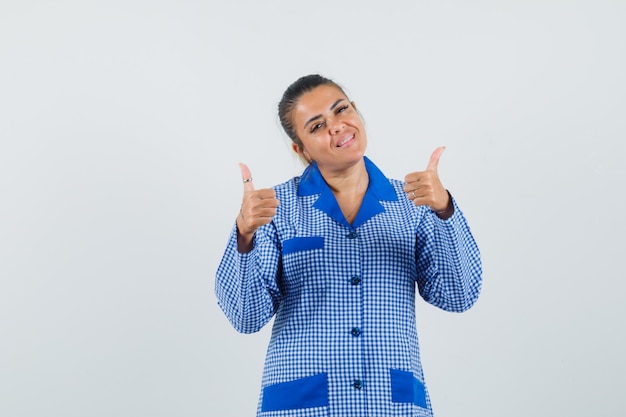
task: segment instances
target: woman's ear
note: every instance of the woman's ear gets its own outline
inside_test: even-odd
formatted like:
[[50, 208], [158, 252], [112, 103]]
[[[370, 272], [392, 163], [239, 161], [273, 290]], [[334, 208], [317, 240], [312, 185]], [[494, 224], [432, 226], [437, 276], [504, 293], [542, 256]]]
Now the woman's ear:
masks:
[[302, 145], [300, 145], [296, 143], [292, 143], [292, 150], [299, 156], [302, 161], [308, 163], [309, 165], [312, 161], [311, 157], [305, 149], [303, 149]]
[[294, 152], [300, 156], [301, 156], [302, 152], [303, 152], [301, 147], [300, 145], [296, 143], [292, 143], [292, 148]]

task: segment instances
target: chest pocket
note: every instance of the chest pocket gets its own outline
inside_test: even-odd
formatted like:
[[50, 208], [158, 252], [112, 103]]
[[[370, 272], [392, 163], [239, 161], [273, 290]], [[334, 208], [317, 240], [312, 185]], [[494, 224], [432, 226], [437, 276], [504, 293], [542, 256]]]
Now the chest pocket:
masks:
[[313, 236], [311, 237], [299, 237], [288, 239], [283, 242], [283, 255], [291, 254], [297, 252], [310, 250], [317, 249], [322, 249], [324, 246], [324, 238], [320, 236]]
[[283, 270], [284, 278], [289, 289], [294, 290], [300, 290], [317, 292], [324, 289], [325, 285], [325, 275], [323, 271], [325, 262], [324, 257], [324, 248], [325, 244], [324, 237], [320, 236], [309, 236], [305, 237], [296, 237], [283, 241]]

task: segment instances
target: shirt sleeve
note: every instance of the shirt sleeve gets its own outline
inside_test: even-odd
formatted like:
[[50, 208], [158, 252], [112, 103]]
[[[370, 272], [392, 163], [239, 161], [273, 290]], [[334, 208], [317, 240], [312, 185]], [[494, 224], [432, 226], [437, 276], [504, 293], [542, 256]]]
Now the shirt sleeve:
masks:
[[237, 249], [237, 236], [236, 225], [232, 230], [223, 256], [217, 270], [215, 288], [218, 304], [235, 329], [242, 333], [251, 333], [259, 331], [274, 315], [280, 301], [281, 293], [278, 284], [280, 261], [280, 252], [274, 227], [272, 223], [258, 229], [255, 234], [253, 249], [247, 253], [240, 253]]
[[419, 293], [425, 301], [444, 310], [454, 312], [463, 312], [473, 306], [479, 296], [482, 284], [482, 264], [479, 250], [466, 219], [453, 198], [454, 213], [450, 218], [443, 220], [437, 217], [435, 213], [427, 209], [424, 212], [417, 231], [416, 259], [417, 263], [417, 281]]

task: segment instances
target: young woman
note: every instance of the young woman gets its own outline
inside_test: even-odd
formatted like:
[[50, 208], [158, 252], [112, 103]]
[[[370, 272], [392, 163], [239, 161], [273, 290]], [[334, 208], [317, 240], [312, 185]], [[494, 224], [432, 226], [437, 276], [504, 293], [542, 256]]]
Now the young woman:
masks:
[[241, 163], [244, 190], [242, 204], [217, 273], [215, 289], [219, 305], [236, 330], [245, 333], [256, 332], [275, 317], [264, 370], [257, 416], [261, 417], [296, 416], [433, 416], [429, 396], [425, 385], [418, 344], [415, 315], [416, 287], [422, 299], [447, 311], [462, 312], [471, 307], [478, 298], [482, 282], [480, 253], [469, 227], [455, 200], [440, 182], [436, 168], [444, 147], [435, 150], [425, 171], [409, 173], [403, 181], [388, 179], [366, 155], [367, 135], [360, 114], [338, 84], [318, 74], [301, 77], [287, 88], [279, 104], [279, 117], [295, 151], [307, 165], [302, 174], [270, 189], [255, 190], [249, 168]]

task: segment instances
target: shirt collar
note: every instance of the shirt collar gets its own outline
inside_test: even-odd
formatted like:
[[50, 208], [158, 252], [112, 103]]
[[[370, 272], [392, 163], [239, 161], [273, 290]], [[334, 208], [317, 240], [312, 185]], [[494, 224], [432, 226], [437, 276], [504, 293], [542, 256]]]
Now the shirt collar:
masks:
[[[369, 177], [369, 184], [360, 209], [351, 227], [357, 227], [378, 213], [384, 212], [384, 208], [379, 201], [397, 201], [397, 196], [394, 189], [389, 180], [372, 161], [364, 157], [365, 166]], [[305, 196], [319, 194], [318, 200], [314, 203], [314, 207], [324, 212], [343, 225], [350, 226], [345, 219], [340, 209], [332, 192], [324, 180], [316, 163], [312, 162], [305, 170], [302, 174], [298, 189], [298, 196]]]

